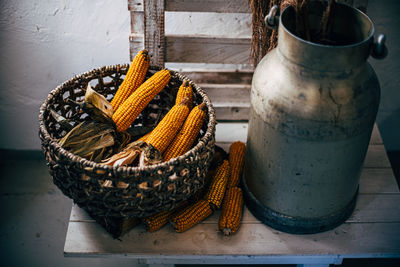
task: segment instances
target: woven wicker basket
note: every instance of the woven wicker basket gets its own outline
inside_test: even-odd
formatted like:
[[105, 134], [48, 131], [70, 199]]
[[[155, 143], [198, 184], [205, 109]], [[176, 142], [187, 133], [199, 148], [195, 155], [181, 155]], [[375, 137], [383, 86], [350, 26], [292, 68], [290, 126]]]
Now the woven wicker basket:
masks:
[[[82, 208], [94, 216], [120, 218], [145, 217], [158, 212], [176, 207], [180, 202], [187, 199], [203, 186], [205, 176], [214, 154], [215, 132], [215, 114], [209, 98], [198, 86], [189, 80], [194, 90], [194, 103], [205, 102], [207, 107], [207, 118], [196, 144], [192, 149], [180, 157], [155, 165], [143, 167], [119, 167], [115, 168], [84, 159], [65, 150], [58, 144], [58, 139], [67, 134], [50, 114], [49, 109], [53, 109], [63, 116], [76, 122], [83, 121], [87, 115], [78, 112], [79, 108], [67, 99], [78, 101], [83, 99], [86, 87], [89, 82], [100, 93], [110, 100], [121, 83], [129, 65], [125, 64], [102, 67], [79, 75], [65, 82], [52, 91], [40, 108], [39, 121], [40, 125], [39, 134], [49, 170], [54, 182], [65, 195], [71, 198]], [[168, 85], [148, 106], [137, 119], [132, 127], [145, 128], [154, 127], [167, 111], [173, 106], [177, 90], [185, 77], [177, 72], [171, 71], [172, 77]], [[112, 181], [113, 187], [103, 187], [99, 181], [106, 179]], [[150, 67], [146, 79], [156, 72], [158, 68]], [[121, 181], [130, 185], [125, 189], [115, 186]]]

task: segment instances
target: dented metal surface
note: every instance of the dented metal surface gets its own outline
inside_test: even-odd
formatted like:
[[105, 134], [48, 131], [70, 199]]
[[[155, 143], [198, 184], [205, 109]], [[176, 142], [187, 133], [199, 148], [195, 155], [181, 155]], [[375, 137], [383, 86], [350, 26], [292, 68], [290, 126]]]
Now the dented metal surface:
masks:
[[257, 67], [253, 77], [251, 95], [251, 108], [248, 132], [245, 174], [245, 182], [250, 192], [261, 204], [278, 214], [315, 220], [336, 213], [349, 205], [357, 191], [360, 172], [366, 152], [379, 105], [380, 91], [379, 83], [374, 71], [367, 61], [373, 46], [373, 24], [366, 15], [350, 7], [340, 7], [338, 19], [345, 18], [357, 23], [350, 24], [343, 28], [344, 22], [338, 22], [339, 29], [345, 29], [343, 36], [355, 35], [349, 45], [334, 46], [322, 45], [305, 41], [294, 35], [288, 29], [293, 20], [293, 10], [285, 9], [280, 18], [278, 47], [267, 54]]

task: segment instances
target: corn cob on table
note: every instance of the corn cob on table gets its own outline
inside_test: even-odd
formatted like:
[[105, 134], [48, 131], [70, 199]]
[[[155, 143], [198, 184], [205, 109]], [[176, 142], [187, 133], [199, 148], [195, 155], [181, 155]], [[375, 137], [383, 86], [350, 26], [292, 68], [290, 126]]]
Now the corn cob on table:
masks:
[[[137, 226], [118, 240], [113, 238], [99, 225], [77, 206], [73, 205], [64, 250], [65, 256], [72, 257], [124, 257], [152, 265], [165, 264], [297, 264], [304, 266], [329, 266], [329, 264], [340, 264], [344, 258], [377, 258], [400, 257], [400, 193], [391, 169], [379, 132], [375, 126], [360, 181], [360, 193], [355, 211], [345, 223], [334, 229], [323, 233], [307, 235], [292, 235], [275, 230], [261, 223], [245, 207], [240, 228], [235, 235], [226, 236], [218, 232], [219, 210], [197, 225], [183, 233], [176, 233], [170, 224], [153, 233], [147, 232], [144, 226]], [[239, 140], [246, 141], [247, 124], [220, 123], [217, 127], [217, 143], [227, 151], [232, 141]]]

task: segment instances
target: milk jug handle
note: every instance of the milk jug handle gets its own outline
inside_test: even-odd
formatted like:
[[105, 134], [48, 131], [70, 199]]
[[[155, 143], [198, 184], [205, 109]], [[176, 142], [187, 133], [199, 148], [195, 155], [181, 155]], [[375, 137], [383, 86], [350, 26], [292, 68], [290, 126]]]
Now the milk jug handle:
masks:
[[279, 24], [279, 20], [280, 10], [278, 6], [276, 5], [274, 5], [270, 10], [268, 14], [264, 19], [266, 26], [271, 29], [277, 29]]
[[376, 42], [373, 43], [371, 52], [371, 56], [376, 59], [382, 59], [386, 57], [388, 53], [388, 50], [385, 44], [386, 39], [386, 35], [382, 34], [381, 34], [379, 35], [378, 36]]

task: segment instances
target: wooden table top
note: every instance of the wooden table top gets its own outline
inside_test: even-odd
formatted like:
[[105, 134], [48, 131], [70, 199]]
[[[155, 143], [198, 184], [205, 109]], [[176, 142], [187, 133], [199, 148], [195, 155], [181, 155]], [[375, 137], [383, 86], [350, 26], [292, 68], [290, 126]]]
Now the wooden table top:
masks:
[[[157, 262], [162, 263], [169, 259], [177, 263], [183, 263], [187, 262], [200, 263], [210, 259], [215, 263], [228, 263], [232, 260], [236, 263], [296, 263], [305, 258], [319, 259], [322, 263], [326, 258], [328, 263], [340, 263], [343, 258], [400, 257], [400, 193], [378, 130], [375, 126], [360, 179], [360, 189], [356, 207], [351, 217], [342, 225], [332, 230], [322, 233], [306, 235], [296, 235], [284, 233], [271, 228], [261, 223], [245, 208], [241, 227], [237, 234], [227, 237], [218, 232], [218, 222], [219, 212], [215, 212], [212, 216], [193, 228], [183, 233], [175, 233], [169, 224], [157, 232], [149, 233], [141, 225], [134, 228], [119, 239], [114, 239], [99, 225], [82, 210], [75, 205], [72, 208], [64, 250], [65, 256], [80, 257], [128, 257], [140, 259], [152, 259]], [[239, 140], [246, 141], [247, 124], [230, 123], [232, 124], [218, 125], [216, 138], [218, 143], [226, 149], [232, 141]]]

